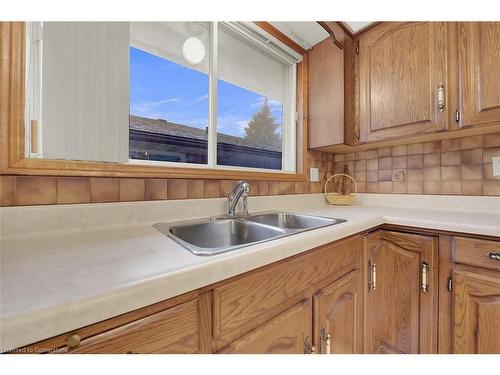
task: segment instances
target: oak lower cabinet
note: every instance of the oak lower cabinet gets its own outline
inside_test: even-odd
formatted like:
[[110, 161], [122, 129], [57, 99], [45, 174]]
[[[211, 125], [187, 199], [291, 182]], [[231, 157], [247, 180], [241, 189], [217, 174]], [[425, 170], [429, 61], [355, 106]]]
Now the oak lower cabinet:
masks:
[[236, 340], [219, 352], [220, 353], [261, 354], [302, 354], [310, 346], [312, 334], [311, 301], [306, 299], [293, 306], [251, 331], [251, 332]]
[[74, 354], [79, 353], [96, 353], [137, 354], [160, 353], [200, 353], [198, 303], [196, 299], [148, 316], [125, 325], [85, 339], [70, 352]]
[[315, 347], [318, 348], [320, 353], [332, 354], [358, 354], [362, 353], [362, 320], [363, 306], [362, 275], [360, 269], [355, 269], [343, 277], [329, 285], [323, 288], [313, 296], [314, 308], [314, 319]]
[[366, 238], [366, 252], [365, 257], [367, 270], [368, 286], [366, 292], [364, 350], [367, 353], [435, 353], [437, 349], [437, 274], [437, 237], [427, 236], [380, 230], [370, 234]]
[[500, 353], [500, 272], [490, 271], [482, 269], [464, 266], [456, 266], [453, 271], [453, 339], [452, 343], [453, 353], [464, 354], [491, 354]]
[[[312, 251], [240, 276], [216, 286], [212, 289], [213, 301], [213, 333], [215, 350], [220, 351], [243, 352], [258, 347], [266, 348], [275, 347], [273, 342], [266, 333], [281, 322], [279, 315], [304, 300], [315, 300], [314, 304], [316, 309], [317, 301], [316, 293], [357, 269], [360, 275], [363, 246], [363, 237], [358, 235], [320, 247]], [[308, 347], [319, 333], [319, 328], [314, 327], [314, 334], [300, 344], [300, 352], [304, 353], [304, 346]], [[343, 312], [333, 318], [337, 323], [342, 317]], [[312, 317], [307, 324], [312, 325]], [[330, 308], [325, 304], [323, 308]], [[249, 342], [253, 343], [247, 348]], [[338, 304], [343, 309], [342, 303]], [[311, 311], [309, 316], [314, 316]], [[235, 348], [235, 342], [239, 342]]]
[[13, 351], [13, 353], [56, 353], [87, 354], [141, 354], [164, 353], [209, 353], [210, 349], [206, 310], [209, 304], [208, 295], [202, 295], [194, 291], [136, 310], [87, 326], [75, 330]]
[[452, 271], [452, 333], [451, 344], [453, 353], [464, 354], [481, 354], [500, 353], [500, 241], [495, 241], [480, 239], [460, 237], [452, 237], [453, 259], [454, 265]]

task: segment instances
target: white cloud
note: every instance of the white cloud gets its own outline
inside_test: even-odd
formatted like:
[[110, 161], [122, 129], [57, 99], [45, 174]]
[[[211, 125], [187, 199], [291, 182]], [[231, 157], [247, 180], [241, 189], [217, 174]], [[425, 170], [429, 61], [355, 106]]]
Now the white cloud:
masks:
[[140, 116], [151, 118], [165, 118], [161, 116], [163, 108], [157, 108], [167, 104], [179, 102], [180, 100], [177, 98], [169, 98], [165, 99], [156, 101], [143, 102], [135, 103], [131, 104], [130, 112], [134, 114]]
[[237, 126], [239, 130], [242, 133], [240, 134], [244, 134], [244, 130], [247, 126], [249, 122], [249, 120], [245, 120], [243, 121], [239, 121], [237, 122]]
[[208, 94], [206, 94], [198, 98], [193, 101], [193, 104], [195, 104], [199, 103], [208, 99]]
[[[268, 103], [271, 109], [281, 109], [283, 105], [279, 101], [272, 99], [268, 98]], [[254, 108], [258, 108], [262, 107], [263, 103], [264, 103], [265, 97], [259, 97], [255, 102], [251, 104], [251, 107]]]

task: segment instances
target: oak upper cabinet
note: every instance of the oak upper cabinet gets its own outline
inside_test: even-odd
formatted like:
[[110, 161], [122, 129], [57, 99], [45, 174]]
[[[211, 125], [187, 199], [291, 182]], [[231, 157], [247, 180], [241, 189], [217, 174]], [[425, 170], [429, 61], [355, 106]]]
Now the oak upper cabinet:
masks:
[[329, 354], [358, 354], [362, 353], [362, 303], [363, 299], [362, 286], [362, 277], [361, 270], [356, 269], [321, 290], [313, 296], [314, 310], [314, 322], [315, 346], [320, 353]]
[[370, 234], [366, 237], [365, 258], [367, 266], [367, 277], [365, 323], [364, 352], [369, 353], [435, 353], [437, 349], [437, 276], [437, 239], [433, 237], [380, 230]]
[[[448, 125], [447, 90], [448, 86], [447, 69], [447, 24], [442, 22], [389, 22], [384, 23], [361, 35], [359, 41], [359, 80], [360, 84], [359, 101], [360, 142], [368, 142], [418, 134], [434, 132], [447, 129]], [[443, 100], [443, 109], [439, 109], [438, 97]]]
[[245, 335], [237, 339], [219, 352], [220, 353], [259, 354], [302, 354], [309, 349], [312, 342], [311, 311], [312, 306], [309, 299], [305, 299], [271, 319]]
[[315, 148], [332, 145], [341, 144], [344, 142], [344, 55], [343, 50], [336, 46], [329, 37], [313, 47], [308, 52], [308, 112], [309, 148]]
[[488, 124], [494, 122], [500, 123], [500, 22], [471, 22], [469, 23], [460, 23], [458, 35], [461, 96], [461, 119], [460, 124], [463, 126]]
[[500, 272], [491, 271], [464, 266], [457, 266], [453, 271], [453, 339], [452, 343], [453, 353], [466, 354], [491, 354], [500, 353]]

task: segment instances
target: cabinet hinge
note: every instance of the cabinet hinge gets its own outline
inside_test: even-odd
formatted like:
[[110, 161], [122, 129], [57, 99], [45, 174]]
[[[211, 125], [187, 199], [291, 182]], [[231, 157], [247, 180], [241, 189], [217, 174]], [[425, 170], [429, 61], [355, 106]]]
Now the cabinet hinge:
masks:
[[456, 110], [455, 115], [455, 120], [457, 124], [460, 122], [460, 111]]
[[448, 277], [447, 282], [447, 289], [450, 293], [452, 291], [453, 285], [452, 277], [450, 277], [452, 276]]

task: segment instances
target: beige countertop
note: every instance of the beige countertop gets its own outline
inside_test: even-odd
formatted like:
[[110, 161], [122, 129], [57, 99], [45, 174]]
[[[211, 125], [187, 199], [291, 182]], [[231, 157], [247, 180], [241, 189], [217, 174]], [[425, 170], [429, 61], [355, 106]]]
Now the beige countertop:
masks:
[[473, 234], [500, 236], [500, 197], [447, 197], [423, 196], [403, 197], [393, 196], [390, 200], [380, 195], [362, 194], [356, 206], [331, 208], [320, 194], [271, 197], [252, 197], [249, 203], [251, 212], [275, 209], [347, 219], [347, 222], [299, 234], [210, 257], [195, 256], [152, 227], [154, 223], [182, 220], [198, 217], [206, 217], [224, 212], [224, 200], [219, 199], [37, 207], [9, 207], [0, 209], [1, 239], [0, 349], [3, 351], [51, 337], [90, 324], [205, 286], [385, 223]]

